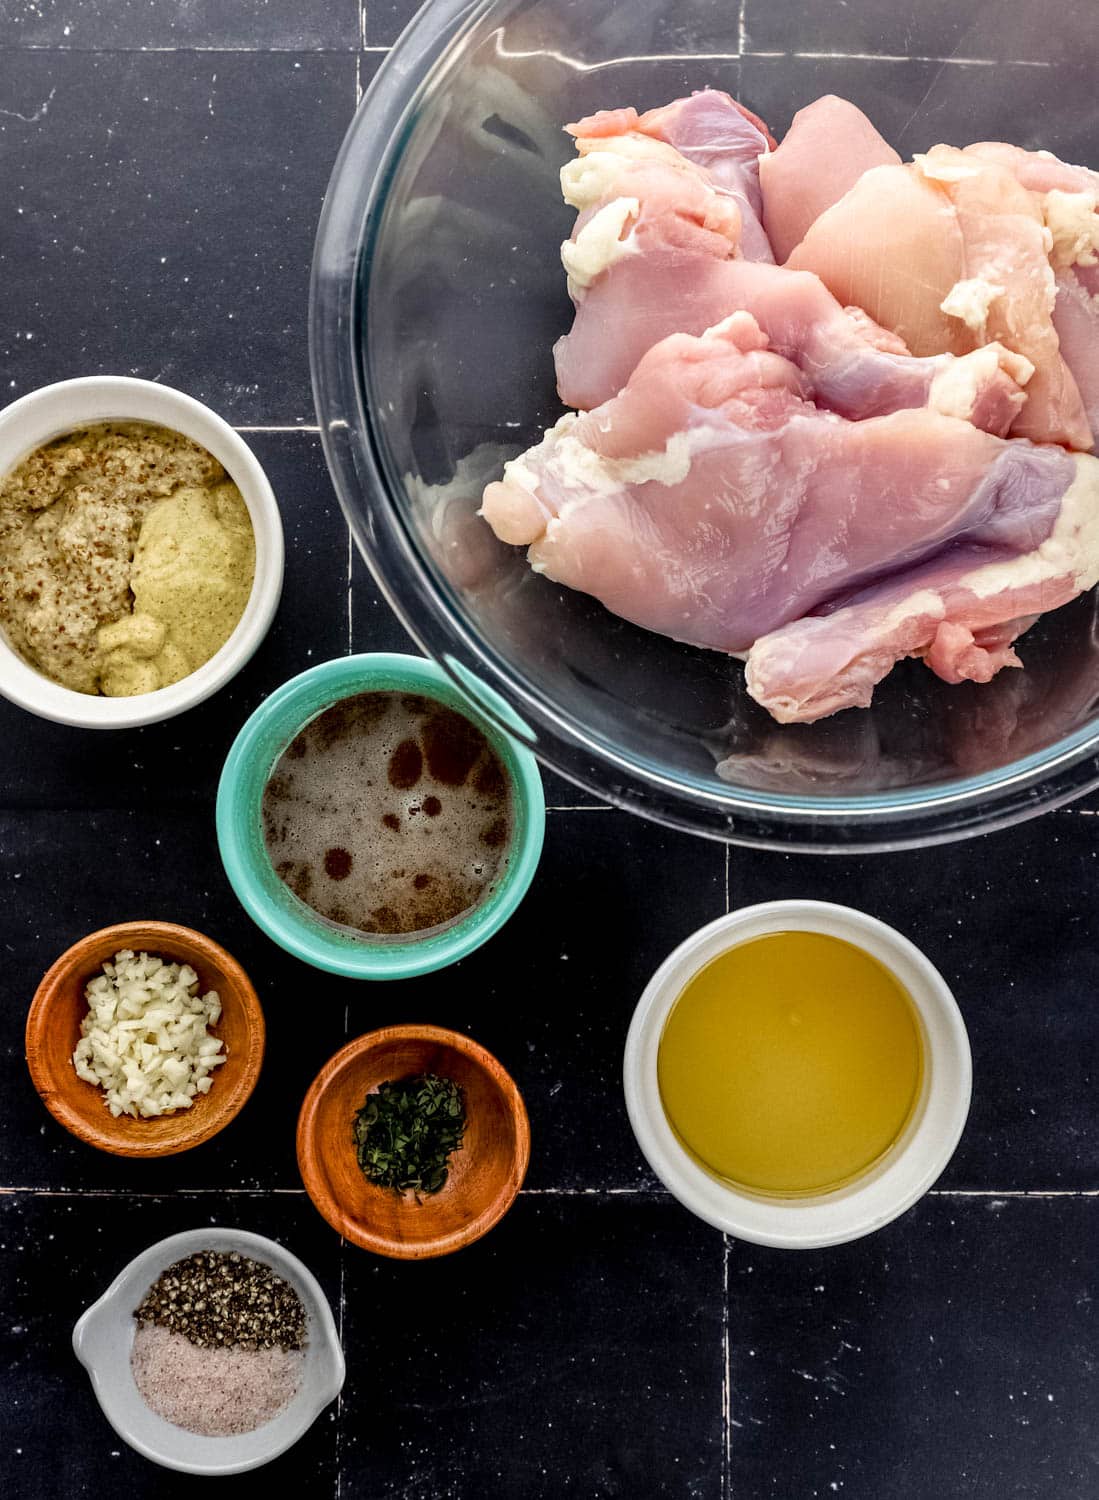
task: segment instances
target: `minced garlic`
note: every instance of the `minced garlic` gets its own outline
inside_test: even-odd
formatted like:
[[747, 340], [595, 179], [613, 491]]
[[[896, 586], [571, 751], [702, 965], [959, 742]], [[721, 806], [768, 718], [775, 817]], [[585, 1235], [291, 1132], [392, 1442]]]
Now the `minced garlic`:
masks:
[[149, 1118], [190, 1107], [197, 1096], [211, 1090], [213, 1070], [227, 1060], [223, 1042], [207, 1032], [221, 1017], [221, 1003], [215, 990], [202, 995], [197, 975], [189, 965], [168, 962], [154, 955], [123, 949], [102, 966], [102, 972], [88, 983], [85, 993], [89, 1008], [81, 1024], [81, 1037], [72, 1056], [77, 1076], [103, 1088], [110, 1114]]

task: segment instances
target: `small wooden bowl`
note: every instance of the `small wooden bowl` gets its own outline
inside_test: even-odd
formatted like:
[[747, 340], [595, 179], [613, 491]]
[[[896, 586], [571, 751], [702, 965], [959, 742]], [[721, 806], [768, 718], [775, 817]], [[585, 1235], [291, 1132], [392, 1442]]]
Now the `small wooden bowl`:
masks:
[[[37, 1092], [54, 1118], [81, 1141], [115, 1155], [144, 1158], [180, 1153], [210, 1139], [237, 1115], [254, 1088], [262, 1064], [265, 1042], [264, 1017], [255, 991], [243, 968], [217, 943], [198, 932], [172, 923], [151, 921], [116, 924], [82, 938], [53, 964], [38, 986], [28, 1014], [25, 1037], [26, 1060]], [[211, 1091], [197, 1096], [191, 1106], [157, 1118], [112, 1117], [102, 1088], [78, 1078], [72, 1059], [86, 1011], [85, 987], [101, 970], [103, 962], [124, 949], [148, 952], [171, 961], [190, 964], [198, 976], [203, 994], [213, 988], [219, 995], [223, 1013], [211, 1033], [224, 1041], [228, 1060], [214, 1071]]]
[[[375, 1030], [346, 1045], [318, 1074], [304, 1100], [297, 1127], [297, 1157], [305, 1188], [321, 1215], [348, 1241], [378, 1254], [403, 1260], [442, 1256], [476, 1241], [498, 1222], [517, 1196], [529, 1162], [529, 1122], [522, 1098], [512, 1078], [492, 1055], [468, 1037], [447, 1029], [423, 1025], [403, 1025]], [[429, 1071], [453, 1080], [465, 1092], [466, 1124], [462, 1147], [451, 1156], [448, 1181], [438, 1193], [416, 1200], [368, 1182], [358, 1164], [353, 1137], [354, 1119], [367, 1094], [384, 1082]]]

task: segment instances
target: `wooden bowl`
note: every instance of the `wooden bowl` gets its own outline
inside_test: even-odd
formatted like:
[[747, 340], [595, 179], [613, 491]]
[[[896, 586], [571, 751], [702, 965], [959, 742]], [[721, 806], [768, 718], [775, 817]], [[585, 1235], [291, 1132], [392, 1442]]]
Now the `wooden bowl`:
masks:
[[[25, 1037], [26, 1060], [36, 1089], [53, 1117], [81, 1141], [115, 1155], [146, 1158], [179, 1153], [210, 1139], [236, 1116], [252, 1092], [262, 1065], [265, 1041], [264, 1016], [254, 989], [243, 968], [218, 943], [195, 931], [169, 922], [141, 921], [116, 924], [82, 938], [53, 964], [38, 986], [28, 1014]], [[103, 962], [124, 949], [148, 953], [193, 966], [203, 991], [217, 990], [223, 1013], [211, 1033], [224, 1041], [228, 1060], [214, 1071], [210, 1092], [196, 1096], [191, 1106], [157, 1118], [139, 1119], [127, 1115], [111, 1116], [103, 1089], [78, 1077], [72, 1059], [86, 1011], [85, 987], [101, 970]]]
[[[348, 1241], [379, 1254], [403, 1260], [442, 1256], [474, 1242], [498, 1222], [517, 1196], [529, 1162], [529, 1122], [522, 1098], [512, 1078], [492, 1055], [468, 1037], [447, 1029], [423, 1025], [403, 1025], [375, 1030], [346, 1045], [318, 1074], [304, 1100], [297, 1127], [297, 1157], [305, 1188], [321, 1215]], [[359, 1168], [353, 1137], [354, 1119], [367, 1094], [385, 1081], [431, 1071], [458, 1084], [464, 1092], [466, 1124], [462, 1147], [451, 1156], [448, 1181], [438, 1193], [417, 1200], [369, 1182]]]

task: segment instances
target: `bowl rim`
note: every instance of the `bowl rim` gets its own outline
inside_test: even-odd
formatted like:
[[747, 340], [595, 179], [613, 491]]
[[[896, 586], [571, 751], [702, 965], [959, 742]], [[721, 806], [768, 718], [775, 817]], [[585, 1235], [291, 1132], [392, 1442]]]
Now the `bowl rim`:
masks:
[[[231, 886], [252, 920], [278, 945], [314, 967], [347, 977], [373, 981], [419, 976], [452, 964], [480, 947], [510, 918], [530, 888], [541, 857], [545, 830], [545, 798], [536, 758], [516, 737], [515, 728], [501, 729], [497, 716], [490, 719], [434, 660], [400, 653], [378, 652], [336, 657], [311, 667], [284, 682], [259, 705], [241, 727], [224, 762], [218, 786], [215, 815], [219, 852]], [[375, 945], [331, 931], [289, 903], [276, 905], [266, 887], [266, 856], [248, 835], [255, 814], [249, 783], [264, 761], [263, 782], [274, 765], [265, 748], [274, 739], [284, 748], [307, 722], [333, 703], [373, 688], [415, 692], [440, 699], [440, 692], [488, 736], [510, 776], [518, 811], [516, 837], [505, 874], [492, 895], [446, 928], [425, 938]], [[321, 686], [326, 689], [324, 706], [318, 708], [313, 701]]]
[[[790, 899], [760, 903], [730, 911], [690, 935], [669, 954], [647, 983], [630, 1023], [623, 1059], [623, 1083], [628, 1117], [642, 1154], [668, 1191], [696, 1216], [737, 1239], [783, 1249], [816, 1249], [852, 1241], [882, 1228], [912, 1207], [933, 1186], [954, 1153], [968, 1117], [972, 1091], [972, 1060], [967, 1032], [958, 1004], [938, 969], [914, 943], [883, 921], [851, 907], [816, 900]], [[657, 1074], [658, 1050], [665, 1023], [689, 978], [719, 954], [762, 935], [784, 931], [818, 932], [840, 938], [863, 950], [887, 968], [908, 994], [919, 1021], [924, 1045], [924, 1073], [921, 1098], [900, 1135], [878, 1163], [838, 1189], [809, 1198], [758, 1197], [722, 1180], [702, 1167], [680, 1142], [663, 1110]]]
[[[299, 1114], [296, 1131], [296, 1153], [304, 1188], [320, 1215], [348, 1242], [389, 1259], [424, 1260], [450, 1254], [478, 1241], [507, 1214], [521, 1191], [530, 1160], [530, 1124], [525, 1102], [513, 1077], [491, 1052], [466, 1034], [428, 1023], [404, 1023], [371, 1030], [348, 1042], [323, 1065], [306, 1092]], [[379, 1233], [364, 1233], [360, 1224], [348, 1215], [334, 1195], [323, 1189], [324, 1175], [319, 1168], [318, 1119], [322, 1100], [336, 1078], [359, 1059], [394, 1041], [424, 1041], [454, 1051], [474, 1062], [490, 1078], [506, 1104], [516, 1134], [512, 1168], [503, 1193], [479, 1218], [449, 1233], [415, 1243], [397, 1240]]]
[[252, 589], [243, 614], [228, 639], [209, 660], [178, 682], [148, 693], [117, 698], [81, 693], [53, 681], [27, 662], [0, 631], [0, 694], [23, 709], [54, 722], [87, 729], [131, 728], [167, 720], [206, 700], [224, 686], [246, 664], [267, 634], [280, 600], [284, 572], [285, 546], [280, 512], [271, 484], [251, 447], [223, 417], [192, 396], [157, 382], [126, 376], [92, 375], [60, 381], [32, 390], [0, 410], [0, 452], [10, 445], [11, 459], [0, 460], [0, 473], [5, 473], [38, 446], [79, 427], [98, 421], [138, 421], [163, 426], [191, 438], [217, 457], [240, 492], [249, 511], [255, 543], [255, 570]]
[[[114, 1156], [148, 1160], [181, 1153], [209, 1141], [237, 1117], [253, 1093], [262, 1069], [266, 1046], [266, 1027], [262, 1006], [251, 979], [238, 960], [216, 940], [181, 924], [150, 919], [114, 923], [90, 933], [73, 943], [53, 963], [40, 980], [29, 1007], [24, 1030], [25, 1059], [35, 1091], [53, 1118], [79, 1141]], [[159, 955], [175, 962], [191, 962], [192, 955], [214, 962], [233, 979], [235, 1004], [239, 1004], [248, 1028], [249, 1044], [236, 1083], [226, 1094], [215, 1097], [218, 1079], [205, 1100], [212, 1106], [192, 1121], [192, 1111], [175, 1112], [181, 1127], [180, 1135], [166, 1142], [147, 1143], [121, 1138], [112, 1132], [116, 1121], [105, 1108], [101, 1090], [95, 1089], [95, 1105], [103, 1120], [74, 1107], [53, 1086], [48, 1043], [52, 1003], [61, 983], [84, 966], [86, 950], [92, 945], [110, 946], [113, 952], [133, 946], [132, 939], [148, 952], [151, 933], [166, 946]], [[172, 952], [181, 943], [191, 950], [189, 954]]]
[[[213, 1224], [208, 1228], [182, 1231], [155, 1242], [129, 1261], [95, 1302], [88, 1306], [73, 1326], [72, 1351], [88, 1373], [97, 1400], [106, 1420], [124, 1442], [155, 1464], [181, 1472], [212, 1476], [244, 1472], [266, 1464], [298, 1442], [324, 1409], [341, 1391], [346, 1375], [345, 1358], [330, 1304], [316, 1277], [300, 1259], [278, 1241], [251, 1231]], [[132, 1285], [148, 1275], [147, 1287], [161, 1268], [209, 1246], [211, 1237], [232, 1243], [237, 1250], [270, 1265], [276, 1272], [305, 1291], [316, 1312], [324, 1379], [308, 1401], [305, 1381], [286, 1409], [300, 1403], [300, 1419], [267, 1452], [242, 1460], [190, 1460], [158, 1450], [132, 1432], [114, 1396], [117, 1389], [99, 1367], [90, 1346], [99, 1321], [117, 1316], [118, 1301]], [[208, 1438], [178, 1429], [189, 1443], [226, 1444], [251, 1436]]]
[[310, 357], [315, 407], [329, 471], [348, 524], [379, 589], [416, 643], [453, 675], [457, 666], [478, 678], [531, 726], [529, 742], [546, 765], [598, 797], [662, 823], [708, 837], [763, 848], [834, 853], [911, 848], [947, 842], [1021, 822], [1099, 785], [1099, 719], [1048, 747], [981, 777], [964, 778], [907, 792], [885, 791], [823, 800], [669, 776], [606, 741], [515, 677], [493, 644], [451, 608], [446, 589], [418, 547], [392, 495], [395, 486], [384, 438], [364, 393], [365, 383], [356, 337], [365, 280], [373, 263], [388, 191], [431, 88], [473, 46], [478, 25], [494, 7], [489, 0], [439, 0], [421, 10], [383, 61], [345, 135], [328, 187], [316, 237], [310, 292]]

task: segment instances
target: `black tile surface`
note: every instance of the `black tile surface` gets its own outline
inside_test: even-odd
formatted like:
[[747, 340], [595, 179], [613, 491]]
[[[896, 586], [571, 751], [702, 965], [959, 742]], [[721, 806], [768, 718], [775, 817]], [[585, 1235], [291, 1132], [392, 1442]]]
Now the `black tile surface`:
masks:
[[421, 7], [414, 0], [363, 0], [362, 10], [363, 20], [363, 40], [366, 45], [372, 47], [390, 47], [398, 38], [400, 33]]
[[[0, 816], [0, 881], [5, 892], [4, 940], [9, 969], [10, 1020], [0, 1065], [8, 1099], [0, 1152], [2, 1183], [23, 1186], [124, 1186], [147, 1191], [179, 1187], [298, 1187], [293, 1133], [300, 1100], [319, 1067], [345, 1040], [345, 1004], [359, 995], [355, 985], [313, 970], [279, 951], [258, 932], [233, 898], [217, 854], [211, 809], [204, 803], [189, 811], [159, 810], [153, 823], [139, 810], [71, 814], [39, 809]], [[150, 1163], [110, 1158], [76, 1141], [49, 1117], [30, 1084], [23, 1058], [22, 1021], [43, 969], [81, 936], [111, 922], [146, 918], [175, 920], [213, 936], [241, 961], [256, 986], [269, 1029], [261, 1081], [239, 1117], [212, 1142], [180, 1155]], [[304, 1001], [310, 1021], [307, 1030], [291, 1018], [301, 1015]], [[79, 816], [82, 839], [74, 837], [73, 816]]]
[[[418, 647], [399, 622], [374, 583], [369, 569], [356, 546], [352, 558], [352, 622], [351, 635], [352, 649], [356, 652], [390, 651], [401, 652], [418, 652]], [[543, 784], [547, 806], [558, 808], [603, 805], [602, 799], [547, 768], [543, 768]]]
[[96, 53], [0, 50], [0, 155], [5, 163], [6, 231], [0, 243], [0, 373], [11, 397], [63, 375], [114, 373], [156, 378], [196, 395], [233, 422], [287, 424], [313, 421], [306, 346], [308, 278], [315, 224], [335, 154], [355, 104], [355, 59], [350, 53], [130, 52]]
[[327, 0], [321, 5], [303, 5], [300, 0], [174, 0], [109, 0], [99, 5], [84, 0], [6, 0], [0, 11], [0, 45], [73, 49], [220, 48], [305, 50], [318, 49], [353, 49], [360, 39], [360, 0]]
[[[273, 627], [249, 664], [219, 694], [180, 718], [132, 731], [79, 734], [24, 713], [0, 700], [0, 734], [10, 753], [0, 760], [0, 806], [72, 809], [134, 808], [148, 802], [190, 808], [211, 803], [226, 752], [242, 723], [267, 693], [296, 673], [349, 649], [348, 535], [326, 469], [318, 435], [306, 431], [245, 433], [269, 478], [282, 512], [287, 557], [283, 593]], [[402, 635], [364, 571], [355, 587], [355, 608], [361, 613], [387, 617], [386, 649], [401, 649]]]
[[1099, 1395], [1093, 1291], [1099, 1199], [932, 1198], [871, 1239], [827, 1252], [785, 1255], [732, 1244], [729, 1267], [730, 1495], [843, 1498], [847, 1500], [1012, 1500], [1049, 1495], [1057, 1500], [1089, 1500], [1099, 1489], [1099, 1455], [1093, 1417]]
[[974, 1097], [968, 1128], [942, 1182], [952, 1187], [1093, 1188], [1099, 1140], [1099, 1047], [1096, 1036], [1099, 953], [1095, 944], [1094, 900], [1099, 884], [1099, 829], [1094, 818], [1064, 811], [1013, 829], [924, 853], [819, 859], [730, 849], [730, 905], [809, 895], [860, 908], [898, 927], [928, 954], [955, 992], [969, 1029], [974, 1064]]
[[[402, 984], [362, 986], [314, 971], [276, 950], [235, 903], [216, 855], [211, 804], [224, 753], [246, 715], [287, 676], [341, 652], [413, 649], [349, 544], [315, 431], [304, 336], [315, 215], [358, 93], [417, 6], [400, 0], [0, 0], [0, 401], [56, 378], [99, 370], [148, 375], [189, 390], [245, 429], [280, 498], [288, 542], [284, 600], [269, 638], [229, 688], [183, 719], [127, 734], [77, 734], [0, 705], [0, 939], [7, 962], [0, 1081], [7, 1101], [0, 1162], [0, 1494], [22, 1500], [103, 1494], [119, 1482], [140, 1499], [197, 1493], [198, 1483], [149, 1467], [107, 1428], [68, 1345], [73, 1320], [139, 1247], [178, 1229], [222, 1221], [275, 1235], [312, 1265], [342, 1318], [350, 1377], [341, 1403], [275, 1466], [233, 1481], [234, 1493], [435, 1500], [576, 1496], [897, 1500], [1091, 1500], [1099, 1490], [1092, 1290], [1099, 1197], [1094, 893], [1099, 886], [1099, 793], [1027, 827], [951, 848], [872, 858], [819, 859], [729, 850], [602, 809], [560, 777], [545, 776], [550, 812], [543, 865], [521, 910], [494, 941], [449, 972]], [[645, 979], [678, 940], [725, 909], [730, 904], [801, 895], [847, 902], [883, 916], [923, 946], [955, 989], [971, 1032], [976, 1089], [969, 1127], [937, 1193], [875, 1238], [827, 1252], [787, 1256], [725, 1241], [664, 1194], [641, 1160], [622, 1109], [620, 1069], [626, 1026]], [[802, 3], [798, 0], [642, 0], [597, 11], [574, 44], [510, 64], [526, 90], [566, 74], [578, 109], [656, 103], [706, 83], [736, 91], [781, 134], [796, 108], [827, 89], [853, 97], [902, 150], [996, 135], [1079, 160], [1099, 160], [1092, 5], [1072, 0], [1055, 13], [1028, 0]], [[99, 1156], [56, 1127], [29, 1086], [21, 1044], [26, 1006], [44, 967], [77, 936], [116, 917], [174, 916], [222, 939], [255, 979], [268, 1020], [268, 1056], [253, 1100], [215, 1143], [153, 1165]], [[301, 1193], [292, 1140], [299, 1099], [319, 1066], [346, 1038], [386, 1022], [420, 1018], [455, 1026], [482, 1039], [517, 1077], [531, 1112], [533, 1153], [526, 1193], [487, 1240], [451, 1259], [412, 1266], [377, 1260], [339, 1242]]]
[[704, 1497], [720, 1493], [722, 1453], [721, 1387], [723, 1241], [665, 1199], [524, 1197], [492, 1236], [455, 1257], [417, 1266], [382, 1263], [348, 1252], [345, 1259], [345, 1343], [351, 1369], [340, 1416], [343, 1495], [423, 1499], [438, 1496]]
[[476, 1035], [513, 1072], [528, 1102], [533, 1143], [529, 1182], [532, 1187], [586, 1189], [650, 1186], [654, 1183], [634, 1142], [621, 1102], [621, 1061], [628, 1021], [647, 978], [679, 940], [724, 911], [724, 852], [721, 847], [657, 828], [622, 812], [595, 810], [549, 814], [544, 855], [533, 885], [519, 911], [493, 940], [447, 973], [387, 986], [369, 994], [370, 1019], [358, 1025], [359, 1007], [352, 1001], [351, 1031], [416, 1017]]
[[[235, 902], [220, 865], [209, 808], [158, 812], [155, 830], [139, 811], [81, 814], [88, 854], [58, 868], [52, 850], [75, 847], [70, 813], [41, 810], [8, 813], [0, 822], [0, 879], [8, 894], [6, 940], [13, 993], [26, 1005], [47, 965], [81, 935], [114, 920], [168, 918], [210, 933], [242, 962], [255, 983], [269, 1023], [268, 1053], [256, 1092], [240, 1116], [215, 1142], [156, 1164], [111, 1160], [73, 1140], [47, 1116], [28, 1082], [17, 1028], [0, 1060], [12, 1103], [0, 1147], [2, 1180], [32, 1186], [87, 1185], [281, 1187], [297, 1185], [293, 1133], [299, 1101], [322, 1062], [341, 1045], [346, 1035], [409, 1019], [452, 1026], [476, 1036], [512, 1071], [527, 1098], [536, 1145], [530, 1175], [531, 1186], [601, 1189], [652, 1184], [621, 1108], [620, 1065], [626, 1027], [646, 978], [683, 936], [724, 910], [724, 850], [605, 810], [549, 815], [545, 853], [534, 886], [516, 916], [494, 940], [444, 975], [365, 986], [312, 970], [267, 942]], [[544, 917], [554, 891], [566, 891], [571, 921], [546, 928]], [[307, 995], [310, 1025], [305, 1035], [287, 1021]], [[97, 860], [91, 846], [109, 838], [112, 856]]]

